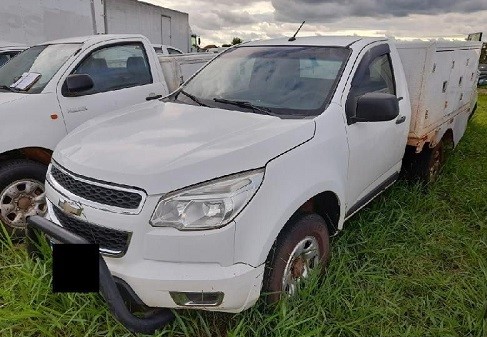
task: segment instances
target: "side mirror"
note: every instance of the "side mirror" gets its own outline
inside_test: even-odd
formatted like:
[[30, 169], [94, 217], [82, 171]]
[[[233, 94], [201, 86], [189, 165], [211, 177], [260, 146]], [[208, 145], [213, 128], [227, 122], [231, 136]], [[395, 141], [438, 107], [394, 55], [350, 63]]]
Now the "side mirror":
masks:
[[377, 92], [375, 93], [368, 93], [358, 97], [356, 103], [355, 116], [350, 117], [350, 121], [353, 123], [358, 122], [374, 122], [389, 121], [395, 119], [399, 114], [399, 108], [398, 99], [395, 95]]
[[93, 88], [94, 84], [93, 80], [90, 75], [86, 74], [70, 74], [66, 79], [65, 83], [68, 94], [73, 95], [73, 96], [82, 92], [87, 91]]

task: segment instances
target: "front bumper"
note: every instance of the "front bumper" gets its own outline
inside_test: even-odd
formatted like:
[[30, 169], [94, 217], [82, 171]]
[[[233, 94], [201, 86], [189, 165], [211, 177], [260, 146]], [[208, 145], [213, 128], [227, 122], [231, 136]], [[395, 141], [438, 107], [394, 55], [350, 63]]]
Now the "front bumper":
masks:
[[[63, 221], [56, 216], [57, 201], [68, 200], [79, 203], [83, 207], [82, 216], [66, 215], [79, 221], [81, 226], [90, 226], [102, 229], [130, 232], [130, 242], [124, 255], [115, 257], [104, 254], [104, 260], [112, 275], [126, 282], [144, 304], [150, 307], [179, 308], [192, 308], [235, 313], [246, 309], [253, 305], [259, 297], [264, 271], [264, 264], [257, 267], [234, 260], [235, 222], [219, 229], [204, 231], [180, 231], [174, 228], [153, 228], [147, 221], [160, 198], [148, 197], [140, 213], [136, 215], [119, 214], [99, 209], [83, 204], [83, 200], [65, 190], [59, 191], [47, 181], [46, 188], [50, 220], [58, 226], [63, 226]], [[177, 293], [216, 293], [223, 294], [222, 300], [210, 305], [189, 303], [174, 300]], [[93, 243], [97, 243], [100, 231], [90, 230], [88, 236], [79, 233]]]
[[[106, 258], [111, 273], [127, 282], [137, 295], [147, 306], [154, 307], [185, 308], [191, 307], [204, 310], [236, 313], [251, 307], [259, 297], [264, 271], [264, 265], [255, 268], [245, 264], [235, 264], [227, 267], [223, 267], [217, 264], [205, 263], [178, 263], [147, 260], [142, 260], [132, 263], [123, 262], [122, 259]], [[212, 293], [217, 292], [223, 294], [222, 302], [217, 305], [199, 305], [195, 304], [181, 305], [175, 302], [174, 293], [186, 293]]]
[[[174, 316], [169, 309], [161, 309], [146, 315], [142, 318], [135, 316], [128, 308], [121, 293], [104, 260], [100, 255], [99, 261], [100, 291], [114, 316], [126, 327], [131, 331], [149, 334], [153, 334], [154, 332], [172, 321]], [[35, 237], [33, 230], [39, 230], [58, 242], [69, 244], [86, 244], [90, 242], [39, 216], [33, 216], [28, 218], [28, 236], [31, 238]], [[138, 302], [138, 298], [127, 299], [132, 302]]]

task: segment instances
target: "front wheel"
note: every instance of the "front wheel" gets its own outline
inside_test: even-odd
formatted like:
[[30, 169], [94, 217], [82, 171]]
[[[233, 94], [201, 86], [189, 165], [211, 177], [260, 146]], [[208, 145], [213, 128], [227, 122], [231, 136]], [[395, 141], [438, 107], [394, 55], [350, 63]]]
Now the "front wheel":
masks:
[[13, 237], [22, 237], [25, 230], [27, 217], [33, 215], [44, 215], [47, 210], [47, 206], [45, 198], [45, 189], [44, 184], [47, 167], [39, 163], [30, 160], [22, 159], [6, 161], [0, 167], [0, 220], [6, 228], [7, 233]]
[[312, 270], [323, 271], [328, 261], [330, 252], [329, 245], [329, 236], [326, 222], [322, 217], [316, 214], [305, 214], [296, 219], [290, 221], [279, 235], [270, 253], [266, 262], [266, 269], [264, 277], [263, 292], [266, 294], [268, 303], [273, 303], [279, 300], [282, 295], [295, 296], [299, 286], [305, 279], [309, 277]]

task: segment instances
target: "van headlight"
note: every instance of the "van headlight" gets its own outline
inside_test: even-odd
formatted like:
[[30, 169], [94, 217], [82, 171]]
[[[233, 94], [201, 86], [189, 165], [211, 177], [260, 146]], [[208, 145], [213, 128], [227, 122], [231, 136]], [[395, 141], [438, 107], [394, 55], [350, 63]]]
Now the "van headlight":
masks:
[[150, 222], [152, 226], [165, 227], [175, 227], [181, 230], [193, 230], [212, 229], [221, 227], [233, 220], [248, 203], [256, 193], [262, 182], [264, 174], [264, 169], [258, 169], [228, 176], [197, 185], [167, 194], [160, 200], [151, 218]]

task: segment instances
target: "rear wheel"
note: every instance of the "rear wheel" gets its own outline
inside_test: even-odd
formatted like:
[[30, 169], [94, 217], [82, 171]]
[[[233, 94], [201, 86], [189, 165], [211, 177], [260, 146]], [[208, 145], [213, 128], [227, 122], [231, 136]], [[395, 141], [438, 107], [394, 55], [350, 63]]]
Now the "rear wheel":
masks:
[[477, 103], [475, 103], [474, 107], [471, 112], [468, 118], [469, 122], [470, 120], [473, 116], [477, 109]]
[[0, 168], [0, 220], [6, 228], [8, 234], [15, 238], [23, 237], [25, 230], [27, 217], [33, 215], [44, 215], [47, 210], [44, 183], [47, 167], [39, 163], [33, 161], [22, 159], [6, 161]]
[[422, 151], [417, 155], [412, 148], [407, 150], [405, 156], [403, 165], [405, 171], [406, 177], [412, 180], [418, 180], [426, 184], [434, 183], [438, 178], [445, 160], [445, 145], [442, 139], [434, 148], [424, 147]]
[[323, 271], [329, 259], [329, 236], [326, 222], [322, 217], [316, 214], [307, 214], [295, 219], [288, 223], [278, 237], [270, 253], [266, 262], [266, 269], [264, 277], [263, 291], [267, 296], [267, 302], [273, 303], [279, 300], [282, 295], [292, 296], [296, 295], [298, 289], [302, 282], [306, 280], [314, 269]]
[[428, 160], [427, 167], [427, 172], [424, 173], [427, 175], [427, 182], [435, 182], [438, 178], [441, 169], [444, 163], [445, 156], [444, 147], [443, 141], [440, 141], [435, 147], [431, 149]]

